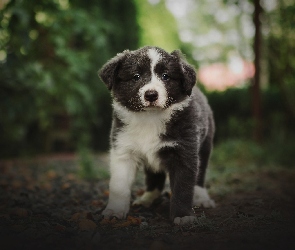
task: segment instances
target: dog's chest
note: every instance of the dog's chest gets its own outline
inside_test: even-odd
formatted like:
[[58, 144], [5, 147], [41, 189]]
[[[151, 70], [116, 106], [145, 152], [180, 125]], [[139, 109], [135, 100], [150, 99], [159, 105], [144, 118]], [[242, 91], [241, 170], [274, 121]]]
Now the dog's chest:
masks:
[[163, 142], [161, 138], [161, 135], [166, 133], [166, 124], [170, 117], [161, 112], [156, 112], [151, 112], [137, 113], [132, 116], [126, 117], [123, 122], [125, 123], [124, 127], [117, 134], [116, 142], [116, 146], [122, 150], [127, 154], [131, 154], [132, 157], [136, 157], [139, 160], [143, 161], [149, 165], [153, 169], [157, 171], [161, 169], [161, 163], [158, 154], [159, 149], [165, 146], [168, 146], [167, 143]]

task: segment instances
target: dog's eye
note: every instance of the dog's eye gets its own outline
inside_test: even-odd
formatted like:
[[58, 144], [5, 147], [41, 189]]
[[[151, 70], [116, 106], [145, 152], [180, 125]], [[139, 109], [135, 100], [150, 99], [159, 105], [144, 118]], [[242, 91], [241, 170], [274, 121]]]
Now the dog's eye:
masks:
[[139, 81], [141, 77], [140, 74], [135, 74], [133, 77], [134, 82], [135, 81]]
[[161, 78], [163, 81], [167, 81], [171, 78], [170, 77], [167, 73], [163, 73]]

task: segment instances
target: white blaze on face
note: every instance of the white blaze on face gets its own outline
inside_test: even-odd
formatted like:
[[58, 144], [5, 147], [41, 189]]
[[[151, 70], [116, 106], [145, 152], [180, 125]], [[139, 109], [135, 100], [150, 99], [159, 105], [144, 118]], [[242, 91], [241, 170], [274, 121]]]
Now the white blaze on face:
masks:
[[148, 51], [148, 55], [151, 61], [151, 81], [140, 89], [139, 92], [140, 99], [142, 103], [145, 107], [147, 107], [151, 106], [151, 103], [149, 101], [145, 100], [145, 95], [146, 91], [151, 91], [149, 90], [156, 91], [158, 94], [158, 98], [157, 100], [153, 102], [152, 107], [157, 107], [164, 108], [167, 100], [167, 91], [161, 79], [157, 77], [154, 70], [156, 65], [162, 57], [160, 53], [158, 53], [156, 49], [149, 49]]

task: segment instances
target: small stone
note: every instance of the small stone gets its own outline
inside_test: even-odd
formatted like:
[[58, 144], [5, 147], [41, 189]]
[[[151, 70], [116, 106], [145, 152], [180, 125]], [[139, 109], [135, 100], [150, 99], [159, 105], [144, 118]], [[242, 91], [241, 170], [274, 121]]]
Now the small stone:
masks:
[[49, 222], [47, 221], [42, 221], [40, 224], [45, 227], [49, 228], [50, 226]]
[[62, 225], [58, 224], [55, 226], [55, 230], [60, 232], [65, 231], [66, 227]]
[[34, 238], [34, 239], [38, 237], [38, 232], [37, 230], [32, 228], [29, 228], [27, 229], [22, 232], [22, 236], [26, 238]]
[[27, 228], [25, 226], [21, 225], [12, 225], [11, 228], [12, 231], [17, 232], [21, 232], [25, 230]]
[[150, 247], [150, 250], [154, 250], [159, 249], [166, 250], [167, 248], [167, 250], [171, 248], [165, 243], [161, 241], [156, 240], [155, 242], [154, 240]]
[[101, 239], [101, 236], [99, 232], [96, 232], [92, 238], [92, 240], [91, 241], [94, 246], [98, 246], [99, 243]]
[[169, 235], [165, 235], [162, 239], [165, 243], [172, 244], [176, 243], [175, 242], [175, 237]]
[[140, 227], [141, 230], [147, 229], [149, 225], [148, 224], [147, 222], [141, 222]]
[[152, 218], [154, 215], [152, 213], [148, 212], [142, 212], [140, 217], [148, 218]]
[[142, 216], [139, 216], [140, 220], [143, 222], [147, 221], [146, 220], [146, 218]]
[[104, 218], [104, 216], [100, 214], [96, 214], [93, 216], [94, 220], [94, 221], [99, 222]]
[[9, 220], [10, 218], [9, 214], [0, 214], [0, 218], [2, 219]]
[[86, 242], [89, 242], [92, 238], [93, 232], [89, 231], [84, 231], [79, 233], [79, 238], [82, 240]]

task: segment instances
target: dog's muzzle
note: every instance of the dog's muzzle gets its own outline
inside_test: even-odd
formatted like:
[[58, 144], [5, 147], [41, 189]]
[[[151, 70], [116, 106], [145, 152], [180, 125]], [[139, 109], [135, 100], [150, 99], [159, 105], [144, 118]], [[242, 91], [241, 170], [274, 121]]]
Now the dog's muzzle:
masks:
[[147, 90], [144, 94], [144, 99], [149, 102], [151, 103], [156, 101], [158, 99], [158, 95], [159, 96], [157, 91], [153, 90]]

